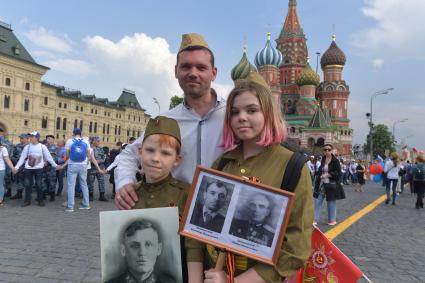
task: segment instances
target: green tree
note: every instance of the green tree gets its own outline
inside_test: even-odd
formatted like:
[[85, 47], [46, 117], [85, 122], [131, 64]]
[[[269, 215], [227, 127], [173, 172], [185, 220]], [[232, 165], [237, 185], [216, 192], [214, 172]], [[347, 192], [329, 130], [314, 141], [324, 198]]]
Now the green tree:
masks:
[[[374, 155], [378, 154], [383, 157], [385, 153], [385, 150], [388, 149], [392, 152], [396, 150], [394, 148], [393, 146], [394, 142], [393, 137], [387, 126], [383, 124], [379, 124], [375, 126], [374, 125], [372, 133], [373, 143], [373, 153]], [[369, 154], [370, 152], [370, 135], [368, 135], [366, 142], [363, 146], [363, 152]]]
[[183, 102], [183, 97], [176, 96], [172, 96], [170, 100], [170, 104], [169, 109], [171, 109], [177, 106], [178, 105]]

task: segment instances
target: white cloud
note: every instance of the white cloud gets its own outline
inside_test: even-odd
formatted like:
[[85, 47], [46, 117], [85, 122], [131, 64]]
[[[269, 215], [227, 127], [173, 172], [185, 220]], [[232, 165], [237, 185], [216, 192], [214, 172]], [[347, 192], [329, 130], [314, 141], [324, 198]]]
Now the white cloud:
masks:
[[71, 47], [72, 42], [66, 34], [61, 34], [57, 35], [52, 32], [47, 30], [43, 27], [38, 27], [40, 28], [32, 30], [25, 34], [28, 39], [36, 45], [42, 48], [46, 49], [60, 53], [64, 53], [66, 54], [72, 52], [72, 45]]
[[116, 86], [123, 88], [129, 88], [135, 90], [142, 106], [151, 109], [157, 109], [153, 102], [153, 97], [157, 98], [161, 105], [161, 110], [167, 109], [170, 101], [170, 97], [176, 95], [181, 95], [182, 92], [174, 75], [174, 67], [176, 58], [176, 54], [172, 53], [166, 40], [162, 38], [153, 38], [143, 33], [136, 33], [131, 36], [126, 36], [116, 42], [100, 36], [87, 37], [84, 41], [86, 42], [90, 59], [105, 79], [116, 84]]
[[24, 17], [21, 18], [19, 22], [19, 24], [24, 25], [28, 24], [29, 23], [29, 19], [28, 18], [24, 16]]
[[52, 60], [45, 62], [45, 65], [55, 70], [68, 74], [83, 77], [96, 73], [94, 66], [86, 62], [81, 60], [69, 59], [59, 59], [55, 60]]
[[219, 96], [223, 98], [227, 98], [230, 92], [234, 87], [233, 85], [227, 85], [215, 83], [213, 83], [212, 86], [216, 91], [218, 95]]
[[375, 23], [370, 27], [363, 30], [359, 31], [352, 35], [352, 43], [358, 53], [371, 58], [381, 58], [387, 62], [412, 59], [425, 59], [425, 55], [423, 51], [425, 44], [425, 37], [422, 36], [425, 23], [425, 17], [422, 15], [425, 10], [425, 1], [421, 0], [364, 0], [366, 6], [362, 8], [363, 15], [372, 19]]
[[384, 60], [379, 58], [375, 58], [377, 59], [373, 59], [372, 62], [372, 66], [373, 66], [375, 70], [377, 70], [381, 68], [382, 68], [383, 64], [384, 64]]

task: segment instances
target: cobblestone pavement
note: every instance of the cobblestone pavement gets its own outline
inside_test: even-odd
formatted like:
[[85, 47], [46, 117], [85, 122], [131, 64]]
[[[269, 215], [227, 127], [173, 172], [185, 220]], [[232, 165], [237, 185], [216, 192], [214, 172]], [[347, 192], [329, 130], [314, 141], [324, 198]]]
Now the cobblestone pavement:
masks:
[[[65, 213], [61, 203], [66, 200], [65, 191], [61, 197], [52, 203], [46, 202], [46, 207], [38, 207], [34, 201], [31, 207], [20, 208], [21, 201], [9, 201], [0, 209], [0, 282], [38, 282], [42, 283], [59, 282], [101, 282], [100, 263], [99, 211], [115, 210], [112, 201], [105, 203], [95, 200], [92, 204], [92, 209], [88, 211], [76, 211], [72, 213]], [[413, 207], [415, 200], [408, 189], [400, 196], [396, 206], [382, 204], [334, 239], [334, 243], [375, 283], [384, 282], [425, 282], [425, 209], [417, 210]], [[356, 193], [352, 186], [345, 186], [347, 198], [337, 202], [338, 212], [337, 218], [339, 222], [361, 209], [384, 193], [384, 189], [376, 184], [368, 182], [365, 193]], [[330, 228], [325, 224], [327, 219], [326, 207], [324, 203], [319, 226], [324, 232]], [[107, 186], [108, 198], [112, 190]]]

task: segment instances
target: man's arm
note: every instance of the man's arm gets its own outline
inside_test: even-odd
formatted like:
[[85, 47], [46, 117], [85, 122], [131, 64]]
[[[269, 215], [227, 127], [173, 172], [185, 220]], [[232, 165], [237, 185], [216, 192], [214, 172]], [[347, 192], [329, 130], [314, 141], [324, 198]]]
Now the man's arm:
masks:
[[16, 169], [18, 170], [23, 164], [26, 158], [27, 158], [28, 152], [29, 148], [28, 150], [29, 145], [26, 145], [23, 150], [17, 164], [15, 166]]

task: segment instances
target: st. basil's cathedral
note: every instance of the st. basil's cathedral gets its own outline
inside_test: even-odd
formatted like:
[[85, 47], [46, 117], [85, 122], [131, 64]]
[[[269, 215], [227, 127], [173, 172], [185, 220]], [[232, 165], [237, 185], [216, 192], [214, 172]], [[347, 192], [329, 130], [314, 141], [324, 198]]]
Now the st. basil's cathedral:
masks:
[[304, 150], [315, 154], [320, 153], [323, 145], [329, 143], [333, 145], [339, 155], [351, 155], [353, 130], [349, 126], [349, 120], [347, 116], [349, 87], [342, 78], [342, 73], [346, 60], [344, 53], [337, 45], [333, 34], [330, 46], [322, 56], [320, 62], [323, 73], [323, 82], [320, 81], [320, 77], [311, 67], [309, 63], [306, 38], [298, 18], [296, 8], [296, 0], [289, 0], [288, 12], [282, 29], [274, 47], [270, 39], [270, 33], [267, 34], [267, 41], [264, 48], [257, 52], [254, 62], [255, 66], [249, 62], [245, 50], [239, 63], [232, 69], [231, 76], [234, 81], [243, 79], [252, 71], [259, 72], [270, 85], [273, 95], [280, 106], [288, 127], [288, 141]]

